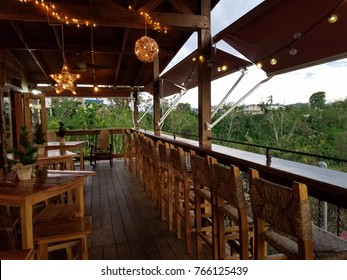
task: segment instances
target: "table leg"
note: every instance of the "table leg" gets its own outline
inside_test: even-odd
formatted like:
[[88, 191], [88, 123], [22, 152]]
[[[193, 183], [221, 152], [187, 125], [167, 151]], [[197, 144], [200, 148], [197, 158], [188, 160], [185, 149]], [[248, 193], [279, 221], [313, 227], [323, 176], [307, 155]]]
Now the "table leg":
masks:
[[81, 181], [77, 183], [78, 185], [75, 189], [75, 200], [77, 215], [79, 217], [84, 217], [84, 178], [83, 181]]
[[80, 170], [84, 170], [84, 144], [80, 145], [79, 144], [80, 159]]
[[33, 235], [33, 231], [32, 210], [32, 205], [25, 205], [27, 206], [23, 206], [20, 208], [21, 224], [22, 244], [22, 249], [34, 248]]

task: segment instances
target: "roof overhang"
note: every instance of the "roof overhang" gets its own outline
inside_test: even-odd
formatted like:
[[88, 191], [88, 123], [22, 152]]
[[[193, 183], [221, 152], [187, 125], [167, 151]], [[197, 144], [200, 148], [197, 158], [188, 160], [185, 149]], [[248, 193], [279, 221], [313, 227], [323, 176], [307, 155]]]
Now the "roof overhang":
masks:
[[[263, 70], [269, 75], [273, 75], [291, 71], [347, 57], [347, 0], [268, 0], [263, 2], [245, 15], [214, 36], [214, 43], [223, 40], [255, 64], [261, 62]], [[338, 20], [334, 23], [330, 23], [327, 18], [333, 14], [338, 15]], [[274, 57], [278, 62], [274, 65], [269, 62]]]

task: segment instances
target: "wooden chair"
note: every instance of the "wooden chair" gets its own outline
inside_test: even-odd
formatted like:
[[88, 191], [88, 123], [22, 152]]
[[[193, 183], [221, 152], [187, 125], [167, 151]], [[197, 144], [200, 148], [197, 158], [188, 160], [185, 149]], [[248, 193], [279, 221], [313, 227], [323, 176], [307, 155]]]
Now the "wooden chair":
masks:
[[179, 147], [176, 150], [173, 146], [170, 149], [170, 159], [173, 171], [174, 179], [175, 208], [176, 224], [176, 235], [178, 239], [181, 239], [182, 233], [182, 221], [183, 221], [185, 233], [186, 245], [186, 253], [190, 255], [192, 250], [191, 245], [192, 241], [191, 234], [194, 227], [193, 225], [195, 204], [194, 203], [194, 189], [193, 182], [190, 180], [186, 162], [185, 159], [185, 154], [183, 149]]
[[269, 244], [282, 257], [288, 259], [347, 259], [347, 241], [312, 224], [311, 216], [310, 203], [306, 185], [298, 182], [293, 182], [292, 188], [274, 183], [259, 177], [258, 171], [250, 168], [249, 173], [251, 203], [255, 226], [255, 259], [264, 259], [267, 253], [265, 243]]
[[[240, 259], [245, 260], [253, 257], [253, 220], [248, 210], [251, 205], [246, 200], [239, 168], [233, 165], [231, 166], [225, 166], [215, 162], [212, 166], [212, 184], [215, 185], [217, 206], [216, 209], [218, 217], [219, 255], [219, 259]], [[226, 244], [230, 250], [230, 255], [226, 254]], [[234, 251], [238, 251], [240, 254], [234, 254]], [[237, 250], [233, 250], [235, 246]]]
[[133, 134], [134, 147], [135, 153], [135, 165], [136, 175], [139, 180], [140, 180], [142, 169], [142, 165], [140, 152], [141, 152], [140, 148], [141, 148], [140, 144], [139, 133], [138, 133], [134, 131]]
[[195, 216], [196, 238], [196, 249], [197, 259], [202, 259], [203, 242], [212, 248], [212, 259], [218, 259], [218, 246], [217, 223], [216, 211], [212, 211], [216, 206], [216, 198], [215, 191], [211, 188], [213, 188], [211, 177], [212, 174], [211, 167], [216, 161], [216, 159], [209, 157], [204, 158], [197, 155], [191, 150], [190, 155], [191, 169], [194, 186]]
[[134, 138], [129, 128], [125, 130], [126, 144], [126, 148], [125, 146], [126, 151], [126, 155], [124, 156], [128, 159], [124, 162], [127, 163], [128, 163], [128, 168], [130, 173], [134, 172], [133, 171], [133, 167], [137, 165], [136, 160], [137, 162], [136, 154]]
[[89, 257], [89, 237], [91, 230], [91, 217], [80, 217], [75, 219], [65, 220], [52, 221], [40, 223], [35, 227], [34, 234], [34, 240], [37, 245], [38, 259], [43, 260], [49, 259], [48, 253], [52, 251], [59, 250], [66, 247], [67, 243], [71, 245], [77, 245], [78, 248], [77, 253], [77, 258], [84, 260], [87, 260]]
[[159, 154], [157, 146], [160, 142], [155, 143], [151, 138], [147, 138], [146, 143], [147, 143], [148, 159], [149, 168], [148, 181], [149, 182], [147, 192], [149, 196], [152, 200], [156, 202], [157, 206], [159, 206], [160, 202], [160, 198], [159, 194], [160, 192], [161, 164], [159, 156]]
[[160, 200], [160, 204], [161, 220], [167, 220], [169, 231], [173, 230], [173, 219], [174, 195], [173, 176], [173, 172], [172, 165], [170, 157], [170, 146], [168, 142], [158, 144], [158, 149], [160, 161], [160, 181], [161, 179], [159, 191]]
[[94, 167], [97, 165], [98, 161], [103, 160], [109, 160], [110, 165], [112, 168], [113, 164], [113, 147], [112, 143], [109, 142], [109, 132], [106, 130], [101, 130], [99, 136], [99, 141], [97, 141], [97, 146], [91, 144], [90, 147], [90, 165]]

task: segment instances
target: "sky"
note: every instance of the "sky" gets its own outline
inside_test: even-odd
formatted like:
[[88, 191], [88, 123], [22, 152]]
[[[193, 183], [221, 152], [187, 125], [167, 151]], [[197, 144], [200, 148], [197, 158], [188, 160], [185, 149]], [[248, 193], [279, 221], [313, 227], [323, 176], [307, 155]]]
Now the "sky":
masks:
[[[326, 100], [330, 102], [347, 99], [347, 59], [340, 60], [283, 74], [277, 75], [262, 85], [242, 101], [241, 104], [257, 104], [263, 101], [266, 102], [271, 95], [274, 103], [278, 103], [286, 105], [300, 102], [307, 103], [312, 94], [319, 91], [324, 91], [326, 94]], [[262, 0], [221, 0], [212, 12], [211, 25], [211, 32], [213, 36], [253, 8], [262, 2]], [[238, 101], [259, 82], [266, 78], [265, 72], [252, 66], [240, 83], [226, 101], [233, 103]], [[241, 74], [237, 72], [212, 82], [212, 97], [211, 102], [212, 106], [218, 105], [232, 87]], [[197, 37], [195, 33], [183, 47], [166, 69], [169, 69], [197, 48]], [[188, 91], [180, 101], [182, 103], [190, 103], [193, 108], [198, 108], [198, 95], [197, 88]], [[246, 59], [224, 42], [219, 42], [217, 47], [235, 55]]]

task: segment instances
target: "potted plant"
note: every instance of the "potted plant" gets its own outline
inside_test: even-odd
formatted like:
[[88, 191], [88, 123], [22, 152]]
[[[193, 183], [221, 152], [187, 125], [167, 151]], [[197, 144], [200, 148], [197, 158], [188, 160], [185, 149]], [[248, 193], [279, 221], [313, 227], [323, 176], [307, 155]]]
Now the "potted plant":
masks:
[[60, 142], [60, 144], [63, 145], [65, 144], [65, 134], [67, 130], [65, 127], [64, 122], [60, 121], [59, 120], [59, 124], [58, 133], [57, 132]]
[[37, 148], [29, 141], [28, 132], [26, 126], [22, 126], [20, 134], [19, 142], [21, 146], [21, 149], [13, 149], [13, 159], [9, 162], [12, 163], [12, 169], [15, 173], [19, 180], [27, 180], [31, 178], [32, 172], [32, 165], [36, 162], [37, 158]]
[[42, 124], [37, 123], [35, 127], [34, 140], [33, 140], [36, 145], [38, 149], [38, 155], [43, 155], [44, 153], [44, 144], [46, 141], [45, 137], [45, 133], [43, 132], [43, 128]]

